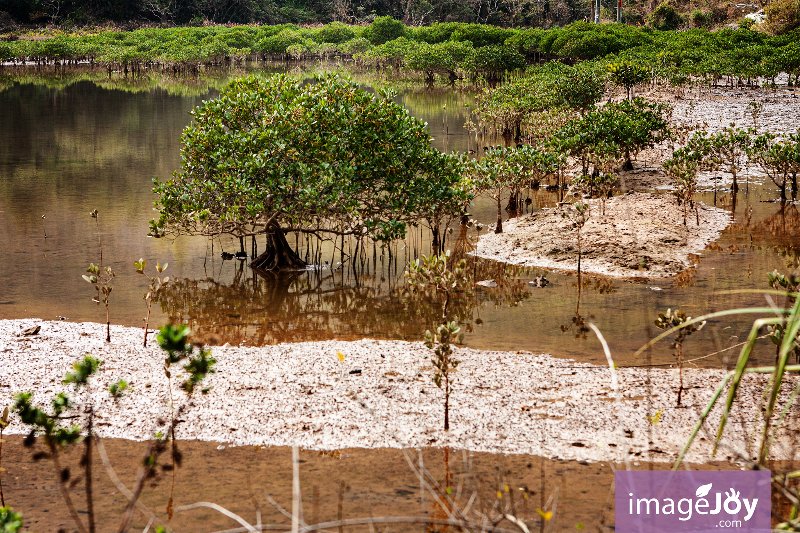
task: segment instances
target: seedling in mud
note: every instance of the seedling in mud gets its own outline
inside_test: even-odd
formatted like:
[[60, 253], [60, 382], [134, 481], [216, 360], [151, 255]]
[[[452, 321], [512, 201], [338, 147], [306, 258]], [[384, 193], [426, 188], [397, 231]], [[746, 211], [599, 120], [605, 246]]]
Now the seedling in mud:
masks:
[[676, 350], [674, 354], [678, 362], [679, 372], [679, 387], [677, 399], [677, 407], [682, 407], [681, 401], [683, 388], [683, 361], [684, 357], [683, 344], [687, 337], [703, 328], [706, 323], [705, 321], [697, 323], [688, 323], [693, 319], [679, 310], [673, 311], [669, 308], [666, 313], [659, 314], [659, 318], [655, 321], [655, 325], [659, 328], [665, 330], [671, 330], [674, 328], [680, 328], [675, 331], [676, 335], [676, 339], [671, 346]]
[[582, 246], [581, 237], [581, 230], [588, 220], [590, 216], [590, 207], [587, 203], [577, 202], [565, 211], [562, 212], [562, 217], [569, 217], [572, 223], [573, 228], [576, 230], [578, 255], [577, 266], [577, 271], [580, 281], [581, 267]]
[[751, 101], [747, 107], [747, 111], [750, 115], [753, 121], [753, 126], [756, 130], [758, 126], [758, 118], [763, 109], [763, 103], [755, 101]]
[[583, 175], [575, 178], [572, 182], [581, 189], [587, 191], [590, 195], [599, 197], [601, 201], [601, 214], [605, 217], [605, 209], [606, 201], [614, 185], [618, 178], [615, 174], [602, 172], [598, 174]]
[[107, 335], [106, 342], [111, 342], [110, 331], [110, 321], [109, 298], [113, 288], [112, 284], [115, 274], [110, 267], [103, 268], [102, 242], [100, 237], [98, 211], [94, 210], [89, 213], [95, 220], [98, 233], [98, 238], [100, 253], [100, 260], [99, 265], [90, 264], [86, 271], [90, 275], [82, 275], [83, 279], [94, 285], [97, 295], [91, 300], [99, 305], [103, 303], [106, 309], [107, 321]]
[[[143, 346], [147, 347], [147, 331], [148, 331], [152, 300], [162, 288], [169, 283], [169, 277], [162, 278], [161, 275], [166, 269], [168, 265], [166, 262], [163, 266], [157, 263], [156, 268], [156, 275], [149, 278], [150, 282], [148, 290], [143, 296], [147, 303], [147, 314], [145, 319], [144, 334], [144, 341]], [[145, 275], [146, 260], [142, 259], [133, 263], [137, 273]]]
[[[456, 322], [441, 324], [437, 329], [435, 335], [428, 330], [425, 334], [425, 343], [428, 348], [434, 350], [434, 356], [431, 361], [436, 370], [433, 380], [437, 387], [444, 388], [445, 399], [444, 410], [444, 429], [449, 431], [449, 402], [452, 380], [451, 374], [461, 362], [453, 358], [453, 350], [451, 343], [454, 337], [461, 331]], [[458, 337], [458, 343], [463, 340], [463, 332]]]
[[101, 302], [105, 307], [107, 318], [107, 335], [106, 342], [111, 342], [110, 331], [110, 321], [109, 300], [110, 294], [113, 288], [112, 284], [115, 274], [109, 266], [104, 268], [91, 262], [86, 271], [90, 275], [82, 275], [83, 279], [94, 285], [97, 295], [91, 300], [100, 306]]

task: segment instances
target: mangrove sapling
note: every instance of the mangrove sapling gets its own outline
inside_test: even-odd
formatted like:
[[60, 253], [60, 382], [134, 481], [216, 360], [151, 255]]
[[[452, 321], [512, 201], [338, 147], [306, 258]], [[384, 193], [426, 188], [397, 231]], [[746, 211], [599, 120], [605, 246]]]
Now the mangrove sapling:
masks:
[[620, 87], [624, 87], [626, 91], [626, 99], [631, 101], [633, 88], [637, 85], [645, 82], [649, 80], [651, 76], [651, 69], [637, 65], [629, 61], [622, 61], [617, 63], [609, 63], [606, 68], [612, 83]]
[[110, 331], [110, 322], [109, 299], [110, 294], [113, 288], [112, 283], [116, 273], [109, 267], [103, 268], [99, 265], [95, 265], [92, 262], [86, 271], [91, 275], [82, 275], [83, 279], [94, 285], [97, 295], [91, 300], [98, 305], [104, 304], [107, 317], [107, 335], [106, 342], [111, 342]]
[[462, 289], [467, 280], [465, 272], [466, 261], [461, 259], [451, 266], [450, 250], [444, 254], [424, 256], [410, 263], [404, 275], [411, 289], [417, 289], [421, 290], [432, 289], [443, 295], [442, 310], [442, 324], [448, 324], [448, 307], [453, 293]]
[[590, 208], [589, 204], [581, 202], [576, 202], [561, 213], [563, 217], [567, 217], [571, 220], [573, 228], [576, 230], [577, 246], [578, 255], [577, 260], [577, 266], [578, 282], [580, 286], [581, 264], [582, 249], [581, 234], [581, 230], [588, 220], [590, 216]]
[[758, 126], [758, 118], [760, 114], [763, 110], [763, 103], [755, 101], [751, 101], [747, 107], [747, 111], [750, 115], [753, 121], [753, 127], [755, 131]]
[[618, 177], [615, 173], [625, 162], [625, 155], [616, 145], [601, 142], [596, 144], [589, 154], [589, 158], [595, 167], [595, 172], [577, 177], [572, 182], [591, 196], [597, 195], [600, 199], [602, 215], [605, 216], [605, 204]]
[[[697, 180], [696, 180], [698, 169], [702, 156], [697, 152], [685, 147], [675, 151], [672, 158], [665, 161], [662, 166], [666, 174], [672, 179], [674, 187], [673, 193], [678, 200], [679, 205], [683, 206], [683, 217], [684, 225], [687, 226], [687, 211], [690, 206], [693, 206], [693, 197], [697, 190]], [[697, 225], [699, 226], [699, 211], [695, 208]]]
[[[87, 354], [83, 359], [76, 362], [73, 366], [73, 370], [65, 375], [63, 384], [74, 384], [77, 392], [84, 391], [85, 401], [82, 409], [76, 408], [71, 397], [65, 391], [53, 397], [51, 410], [53, 414], [49, 414], [43, 409], [32, 404], [32, 392], [23, 392], [16, 395], [14, 409], [19, 416], [22, 424], [31, 427], [30, 436], [40, 435], [49, 451], [49, 457], [53, 462], [57, 472], [62, 496], [72, 519], [81, 533], [92, 533], [96, 532], [93, 502], [91, 452], [92, 448], [94, 408], [89, 388], [89, 380], [103, 362]], [[81, 429], [86, 430], [85, 449], [81, 462], [84, 469], [88, 527], [81, 520], [70, 496], [68, 482], [70, 478], [70, 468], [63, 468], [60, 459], [60, 452], [67, 446], [78, 442], [81, 438]], [[63, 425], [63, 420], [81, 418], [80, 413], [84, 413], [83, 426], [76, 424], [69, 426]], [[76, 416], [66, 416], [69, 411], [74, 411]]]
[[[449, 400], [451, 392], [452, 380], [451, 374], [461, 362], [453, 358], [453, 349], [451, 345], [452, 340], [461, 331], [455, 320], [439, 326], [434, 334], [429, 329], [425, 334], [425, 345], [430, 349], [434, 349], [434, 356], [431, 361], [436, 371], [433, 380], [438, 388], [444, 388], [445, 399], [444, 408], [444, 430], [448, 431], [450, 427], [449, 418]], [[459, 344], [463, 338], [463, 332], [458, 337]]]
[[[147, 348], [147, 337], [152, 300], [162, 288], [169, 283], [169, 276], [161, 277], [161, 273], [166, 270], [168, 263], [165, 263], [163, 266], [157, 263], [156, 268], [156, 275], [149, 278], [150, 284], [147, 292], [142, 296], [147, 302], [147, 314], [145, 319], [144, 332], [144, 339], [143, 346]], [[133, 263], [138, 274], [146, 275], [144, 271], [147, 263], [143, 258]]]
[[740, 129], [734, 129], [733, 124], [729, 127], [725, 128], [721, 131], [710, 137], [708, 147], [709, 163], [708, 167], [713, 170], [724, 169], [732, 175], [733, 182], [731, 188], [734, 193], [738, 192], [737, 174], [741, 167], [742, 160], [746, 155], [751, 142], [750, 132]]
[[[173, 495], [175, 479], [175, 467], [180, 464], [180, 457], [175, 440], [175, 430], [180, 413], [187, 407], [185, 403], [176, 412], [172, 392], [172, 373], [176, 370], [172, 367], [183, 361], [187, 361], [182, 368], [187, 375], [181, 385], [185, 393], [190, 397], [206, 376], [217, 371], [213, 368], [216, 361], [211, 355], [210, 351], [197, 344], [193, 344], [189, 342], [190, 329], [184, 325], [176, 326], [169, 324], [160, 329], [157, 339], [161, 348], [167, 353], [164, 366], [165, 375], [168, 381], [169, 403], [171, 420], [166, 438], [171, 444], [172, 468], [172, 486], [167, 507], [168, 518], [172, 519], [173, 507]], [[205, 387], [200, 390], [204, 395], [210, 391], [210, 387]]]
[[683, 361], [684, 357], [683, 344], [687, 337], [703, 328], [706, 322], [692, 322], [692, 317], [688, 316], [680, 310], [673, 311], [669, 308], [666, 313], [661, 313], [655, 323], [658, 328], [665, 330], [669, 330], [675, 328], [681, 328], [676, 331], [676, 338], [671, 346], [677, 351], [674, 354], [678, 362], [679, 374], [679, 386], [677, 400], [677, 407], [681, 407], [682, 392], [684, 388], [683, 383]]
[[751, 160], [756, 161], [762, 169], [779, 189], [781, 202], [786, 200], [786, 186], [790, 176], [795, 176], [795, 181], [800, 165], [800, 149], [798, 145], [800, 141], [792, 136], [785, 139], [779, 138], [774, 134], [768, 132], [753, 139], [748, 154]]
[[82, 275], [83, 279], [94, 285], [97, 295], [91, 300], [98, 305], [102, 302], [105, 306], [107, 318], [107, 335], [106, 342], [111, 342], [110, 331], [110, 322], [109, 297], [113, 287], [111, 283], [116, 275], [110, 267], [103, 268], [102, 241], [100, 235], [98, 210], [92, 210], [89, 215], [96, 221], [100, 254], [100, 260], [99, 265], [90, 264], [86, 271], [91, 275]]

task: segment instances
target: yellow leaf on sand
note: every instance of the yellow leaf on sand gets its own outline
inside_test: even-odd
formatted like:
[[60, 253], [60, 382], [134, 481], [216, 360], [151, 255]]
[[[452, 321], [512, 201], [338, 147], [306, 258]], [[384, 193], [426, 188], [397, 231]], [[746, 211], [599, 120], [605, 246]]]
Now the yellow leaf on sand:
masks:
[[552, 517], [553, 513], [552, 511], [547, 511], [547, 512], [540, 510], [542, 509], [537, 509], [537, 513], [539, 513], [545, 521], [549, 521]]
[[344, 362], [345, 356], [339, 351], [337, 351], [337, 355], [340, 362]]

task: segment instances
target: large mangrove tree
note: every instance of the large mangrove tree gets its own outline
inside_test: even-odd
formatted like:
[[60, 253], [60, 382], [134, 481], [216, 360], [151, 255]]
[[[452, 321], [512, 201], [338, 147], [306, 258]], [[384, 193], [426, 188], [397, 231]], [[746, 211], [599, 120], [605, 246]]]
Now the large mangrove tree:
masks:
[[344, 238], [351, 236], [385, 242], [404, 237], [408, 224], [427, 224], [437, 234], [443, 213], [458, 212], [469, 202], [469, 188], [462, 186], [463, 159], [434, 150], [425, 123], [410, 116], [406, 109], [392, 101], [393, 92], [369, 93], [350, 81], [329, 73], [308, 84], [282, 75], [263, 79], [253, 76], [233, 81], [216, 99], [205, 102], [193, 111], [194, 120], [182, 133], [182, 168], [165, 182], [156, 181], [158, 219], [151, 222], [151, 235], [230, 235], [237, 238], [265, 235], [266, 249], [250, 265], [264, 270], [299, 269], [306, 265], [287, 242], [286, 233], [296, 232], [321, 238]]

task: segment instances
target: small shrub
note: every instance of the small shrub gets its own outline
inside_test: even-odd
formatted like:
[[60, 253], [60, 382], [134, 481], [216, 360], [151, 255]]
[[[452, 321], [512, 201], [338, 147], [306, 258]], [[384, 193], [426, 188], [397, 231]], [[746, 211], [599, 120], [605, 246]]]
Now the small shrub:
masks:
[[664, 2], [655, 9], [650, 18], [651, 25], [656, 29], [664, 31], [672, 31], [676, 30], [682, 26], [683, 20], [677, 9], [672, 5], [666, 2]]
[[766, 18], [765, 23], [767, 30], [774, 35], [779, 35], [784, 34], [796, 28], [800, 27], [800, 0], [773, 0], [764, 9], [764, 13]]
[[687, 337], [703, 328], [706, 322], [690, 323], [693, 319], [681, 311], [677, 310], [674, 312], [669, 308], [666, 313], [659, 314], [659, 318], [655, 321], [655, 325], [660, 329], [669, 331], [675, 328], [680, 328], [675, 331], [677, 337], [671, 346], [676, 350], [674, 354], [678, 362], [679, 372], [679, 387], [677, 399], [677, 407], [681, 407], [681, 400], [683, 388], [683, 359], [684, 357], [683, 344]]
[[391, 16], [377, 17], [374, 22], [363, 30], [362, 36], [375, 45], [379, 45], [398, 38], [406, 36], [407, 29], [403, 23], [394, 19]]
[[353, 28], [337, 21], [336, 21], [326, 25], [317, 32], [312, 39], [319, 43], [327, 43], [340, 44], [354, 39], [357, 37], [356, 32]]
[[697, 28], [706, 28], [710, 26], [711, 20], [711, 14], [705, 12], [701, 10], [695, 10], [691, 13], [690, 18], [692, 27]]

